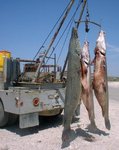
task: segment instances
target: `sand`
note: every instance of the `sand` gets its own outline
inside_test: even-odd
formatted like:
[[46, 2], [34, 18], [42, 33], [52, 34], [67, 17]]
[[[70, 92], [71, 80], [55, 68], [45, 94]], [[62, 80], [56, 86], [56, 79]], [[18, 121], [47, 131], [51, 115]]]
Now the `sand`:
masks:
[[87, 129], [89, 122], [88, 116], [84, 106], [82, 103], [81, 110], [80, 123], [73, 123], [72, 126], [72, 130], [71, 134], [70, 141], [66, 142], [67, 143], [62, 143], [61, 137], [63, 128], [62, 125], [62, 121], [63, 115], [62, 115], [56, 119], [50, 118], [41, 122], [41, 124], [37, 127], [26, 129], [23, 130], [19, 129], [18, 124], [8, 127], [1, 129], [0, 130], [0, 150], [62, 150], [60, 149], [69, 150], [118, 150], [119, 148], [119, 135], [118, 137], [119, 131], [119, 82], [109, 82], [109, 113], [111, 125], [111, 130], [106, 129], [104, 124], [104, 120], [101, 113], [101, 110], [98, 104], [96, 99], [94, 97], [95, 107], [95, 118], [98, 129], [98, 130], [93, 133]]

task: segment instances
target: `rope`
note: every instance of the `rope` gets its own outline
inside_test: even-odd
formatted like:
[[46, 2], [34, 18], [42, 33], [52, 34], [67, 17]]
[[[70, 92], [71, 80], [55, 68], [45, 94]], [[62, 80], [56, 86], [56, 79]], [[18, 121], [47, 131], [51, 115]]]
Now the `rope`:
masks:
[[85, 41], [87, 41], [88, 37], [88, 33], [90, 29], [89, 28], [89, 24], [90, 18], [88, 6], [88, 2], [87, 0], [86, 7], [86, 13], [85, 26]]

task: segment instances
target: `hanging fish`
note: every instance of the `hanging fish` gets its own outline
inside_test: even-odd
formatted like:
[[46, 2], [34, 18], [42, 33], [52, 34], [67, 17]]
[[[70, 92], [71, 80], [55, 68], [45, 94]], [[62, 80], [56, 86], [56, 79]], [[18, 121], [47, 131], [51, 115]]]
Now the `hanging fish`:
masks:
[[81, 99], [82, 99], [85, 106], [88, 112], [89, 118], [91, 123], [91, 127], [94, 128], [96, 127], [95, 122], [94, 108], [93, 95], [92, 87], [91, 72], [90, 60], [89, 47], [89, 43], [86, 41], [84, 44], [82, 51], [81, 62], [81, 78], [82, 88]]
[[68, 62], [67, 75], [67, 80], [66, 91], [65, 98], [64, 115], [64, 119], [63, 124], [64, 128], [62, 136], [62, 139], [63, 141], [67, 139], [70, 129], [70, 125], [72, 121], [73, 116], [77, 106], [80, 102], [81, 90], [81, 82], [80, 63], [80, 57], [81, 53], [79, 41], [78, 36], [77, 29], [75, 28], [73, 28], [69, 46]]
[[94, 65], [94, 71], [93, 84], [94, 92], [99, 104], [100, 105], [102, 110], [102, 114], [104, 118], [105, 122], [105, 125], [108, 130], [110, 130], [111, 127], [109, 117], [109, 104], [108, 89], [107, 72], [106, 55], [106, 50], [105, 35], [104, 31], [100, 31], [99, 36], [97, 40], [96, 45], [94, 52], [95, 52], [95, 57], [93, 61]]

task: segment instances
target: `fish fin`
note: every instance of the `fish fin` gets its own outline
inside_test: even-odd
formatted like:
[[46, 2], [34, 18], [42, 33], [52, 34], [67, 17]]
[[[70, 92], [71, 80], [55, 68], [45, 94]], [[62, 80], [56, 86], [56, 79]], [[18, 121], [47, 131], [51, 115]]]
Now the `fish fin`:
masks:
[[82, 84], [82, 88], [83, 86], [84, 90], [87, 90], [88, 89], [87, 82], [84, 80], [82, 80], [81, 82]]
[[87, 69], [84, 65], [83, 61], [81, 61], [81, 81], [82, 85], [85, 90], [89, 87], [87, 87], [87, 82], [86, 78], [87, 74]]
[[93, 65], [95, 61], [95, 56], [94, 58], [91, 62], [90, 64]]
[[105, 93], [106, 91], [106, 86], [105, 82], [101, 84], [104, 84], [102, 85]]

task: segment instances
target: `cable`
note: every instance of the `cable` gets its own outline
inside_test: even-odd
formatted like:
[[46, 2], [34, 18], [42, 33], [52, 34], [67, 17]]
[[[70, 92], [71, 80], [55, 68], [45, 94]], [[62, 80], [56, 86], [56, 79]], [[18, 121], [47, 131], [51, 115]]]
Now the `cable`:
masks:
[[59, 39], [52, 51], [49, 57], [46, 62], [47, 63], [49, 59], [52, 55], [54, 52], [60, 41], [67, 29], [71, 22], [71, 24], [72, 24], [75, 16], [82, 2], [82, 0], [79, 0], [79, 1], [78, 5], [74, 13], [66, 27]]
[[[57, 43], [55, 47], [56, 48], [60, 41], [67, 29], [71, 22], [71, 24], [72, 24], [77, 11], [78, 11], [79, 8], [82, 2], [82, 0], [78, 5], [75, 12], [69, 22], [62, 34]], [[79, 1], [80, 1], [81, 0], [79, 0]]]
[[87, 0], [83, 0], [83, 3], [81, 11], [79, 17], [76, 27], [78, 29], [81, 19], [83, 15], [84, 10], [87, 2]]
[[53, 31], [57, 25], [60, 20], [67, 9], [70, 3], [70, 1], [66, 7], [57, 21], [53, 27], [44, 41], [42, 45], [39, 49], [35, 56], [34, 56], [33, 60], [35, 60], [35, 59], [39, 53], [40, 51], [44, 46], [44, 45]]
[[71, 27], [73, 22], [71, 23], [66, 36], [62, 47], [58, 58], [57, 61], [57, 65], [60, 58], [64, 47], [69, 34]]
[[51, 40], [46, 52], [38, 66], [37, 70], [36, 71], [33, 79], [32, 82], [36, 82], [35, 81], [38, 76], [40, 70], [42, 66], [43, 61], [44, 61], [48, 54], [51, 47], [56, 39], [57, 36], [66, 18], [70, 11], [70, 8], [71, 10], [73, 3], [74, 5], [74, 0], [71, 0], [67, 9], [62, 18], [58, 27]]

